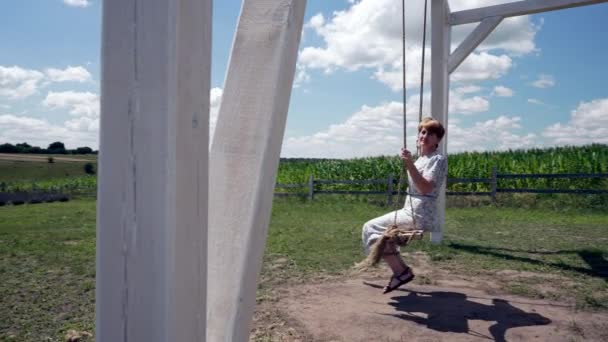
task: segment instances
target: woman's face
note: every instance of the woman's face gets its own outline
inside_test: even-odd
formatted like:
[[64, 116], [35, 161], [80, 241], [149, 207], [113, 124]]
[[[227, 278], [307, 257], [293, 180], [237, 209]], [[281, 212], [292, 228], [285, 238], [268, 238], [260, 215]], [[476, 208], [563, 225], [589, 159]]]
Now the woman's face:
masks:
[[436, 134], [430, 132], [425, 128], [423, 127], [420, 131], [418, 135], [418, 144], [421, 148], [434, 149], [435, 149], [438, 143], [439, 143], [439, 139], [437, 138]]

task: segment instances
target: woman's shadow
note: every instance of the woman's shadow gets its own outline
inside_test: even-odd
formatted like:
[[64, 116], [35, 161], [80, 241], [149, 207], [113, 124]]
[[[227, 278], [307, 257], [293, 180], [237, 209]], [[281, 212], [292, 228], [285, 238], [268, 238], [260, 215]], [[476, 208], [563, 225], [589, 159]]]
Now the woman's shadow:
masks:
[[[420, 324], [424, 324], [429, 328], [437, 331], [446, 332], [465, 333], [481, 337], [491, 338], [490, 337], [471, 330], [468, 325], [468, 320], [481, 320], [496, 322], [488, 329], [495, 341], [505, 341], [505, 334], [508, 328], [551, 324], [551, 320], [537, 313], [524, 311], [511, 305], [507, 300], [492, 298], [492, 304], [487, 305], [468, 300], [466, 294], [454, 292], [427, 292], [409, 291], [409, 295], [392, 297], [390, 304], [399, 312], [391, 315]], [[415, 313], [423, 313], [428, 314], [426, 318]]]

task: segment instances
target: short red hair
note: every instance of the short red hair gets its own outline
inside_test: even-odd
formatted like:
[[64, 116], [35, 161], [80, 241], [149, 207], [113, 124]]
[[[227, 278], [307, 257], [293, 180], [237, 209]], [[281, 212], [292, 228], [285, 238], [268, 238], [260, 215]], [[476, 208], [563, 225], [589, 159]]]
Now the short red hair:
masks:
[[418, 132], [420, 132], [423, 128], [427, 130], [427, 132], [431, 133], [436, 135], [439, 140], [441, 140], [445, 134], [445, 130], [442, 124], [437, 120], [431, 117], [426, 117], [419, 123], [418, 128]]

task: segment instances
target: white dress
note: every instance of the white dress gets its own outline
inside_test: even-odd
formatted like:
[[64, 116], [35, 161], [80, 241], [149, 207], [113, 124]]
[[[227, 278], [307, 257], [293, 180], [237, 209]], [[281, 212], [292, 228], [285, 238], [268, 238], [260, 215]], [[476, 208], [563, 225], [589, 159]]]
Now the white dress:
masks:
[[[436, 198], [438, 197], [439, 190], [445, 180], [447, 172], [447, 158], [436, 151], [429, 155], [420, 157], [416, 160], [415, 165], [418, 170], [425, 179], [432, 181], [434, 185], [431, 192], [425, 195], [420, 192], [412, 181], [408, 176], [408, 195], [406, 196], [404, 208], [397, 210], [397, 218], [396, 222], [399, 227], [414, 229], [420, 229], [426, 231], [437, 231], [439, 228], [439, 222], [437, 216]], [[376, 240], [387, 230], [389, 226], [395, 223], [395, 211], [373, 219], [364, 224], [362, 232], [362, 241], [364, 247], [367, 253]], [[415, 218], [415, 227], [413, 218]]]

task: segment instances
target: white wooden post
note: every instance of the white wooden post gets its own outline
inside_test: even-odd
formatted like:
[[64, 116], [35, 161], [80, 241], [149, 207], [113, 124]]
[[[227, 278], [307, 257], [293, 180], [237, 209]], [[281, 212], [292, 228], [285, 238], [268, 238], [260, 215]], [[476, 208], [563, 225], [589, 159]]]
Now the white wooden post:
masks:
[[311, 174], [309, 178], [308, 187], [308, 199], [312, 201], [314, 198], [314, 174]]
[[393, 197], [394, 177], [392, 173], [390, 173], [387, 178], [387, 207], [389, 207], [393, 205]]
[[[447, 129], [448, 123], [449, 76], [484, 39], [497, 27], [504, 18], [602, 3], [608, 2], [608, 0], [554, 0], [550, 1], [532, 0], [525, 0], [490, 6], [465, 10], [451, 13], [447, 0], [432, 0], [431, 5], [432, 30], [431, 101], [432, 115], [441, 121]], [[450, 35], [452, 26], [476, 22], [481, 22], [456, 49], [450, 56], [451, 39]], [[431, 241], [437, 243], [442, 240], [445, 223], [445, 185], [440, 191], [438, 202], [438, 214], [441, 225], [440, 232], [431, 232]], [[447, 156], [448, 131], [439, 148], [441, 153]]]
[[211, 44], [211, 0], [104, 0], [103, 8], [101, 121], [97, 215], [96, 341], [204, 341], [206, 328], [206, 282], [208, 182], [208, 126]]
[[234, 41], [221, 105], [210, 154], [210, 173], [208, 305], [207, 340], [215, 342], [248, 341], [250, 324], [254, 309], [257, 280], [264, 250], [282, 141], [295, 69], [306, 1], [302, 0], [244, 0]]
[[[443, 155], [447, 156], [447, 147], [449, 132], [447, 131], [448, 123], [449, 78], [448, 68], [448, 64], [450, 52], [451, 28], [449, 21], [450, 11], [446, 0], [433, 0], [431, 3], [431, 27], [432, 41], [431, 46], [432, 50], [431, 55], [431, 110], [433, 117], [441, 121], [446, 129], [446, 133], [440, 144], [439, 150]], [[431, 232], [431, 240], [434, 244], [442, 241], [445, 224], [445, 196], [446, 180], [440, 190], [437, 204], [438, 208], [438, 217], [440, 224], [439, 231], [435, 231]]]
[[491, 179], [490, 186], [491, 194], [492, 204], [496, 204], [497, 202], [496, 194], [497, 192], [497, 167], [493, 165], [491, 172]]

